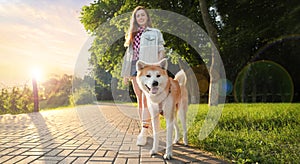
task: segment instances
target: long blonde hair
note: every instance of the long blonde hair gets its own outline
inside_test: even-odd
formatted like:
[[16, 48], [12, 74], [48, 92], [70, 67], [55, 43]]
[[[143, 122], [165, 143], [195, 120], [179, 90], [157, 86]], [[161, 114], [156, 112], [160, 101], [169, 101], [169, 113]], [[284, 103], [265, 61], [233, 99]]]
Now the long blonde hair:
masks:
[[136, 12], [140, 10], [144, 10], [148, 18], [146, 27], [152, 27], [152, 23], [148, 12], [145, 7], [141, 6], [137, 6], [134, 10], [131, 16], [130, 25], [127, 36], [126, 35], [126, 40], [124, 44], [125, 47], [127, 47], [133, 42], [135, 34], [136, 36], [138, 29], [138, 26], [139, 28], [136, 18]]

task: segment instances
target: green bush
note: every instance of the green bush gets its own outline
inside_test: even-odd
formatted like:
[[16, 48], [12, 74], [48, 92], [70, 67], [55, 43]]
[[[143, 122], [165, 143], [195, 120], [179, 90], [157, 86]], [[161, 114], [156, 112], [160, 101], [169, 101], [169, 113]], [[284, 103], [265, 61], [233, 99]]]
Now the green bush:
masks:
[[41, 106], [42, 110], [44, 108], [55, 108], [59, 107], [66, 106], [70, 105], [69, 100], [69, 95], [66, 93], [65, 93], [59, 92], [61, 93], [56, 93], [58, 94], [53, 95], [46, 100], [46, 104], [45, 106]]
[[26, 84], [24, 87], [17, 87], [15, 86], [11, 88], [2, 88], [0, 94], [0, 114], [15, 114], [31, 112], [33, 111], [33, 96], [32, 92], [28, 87]]
[[96, 97], [95, 93], [91, 88], [87, 87], [82, 87], [73, 92], [73, 95], [70, 96], [70, 103], [73, 105], [78, 105], [91, 104], [95, 102], [96, 101]]

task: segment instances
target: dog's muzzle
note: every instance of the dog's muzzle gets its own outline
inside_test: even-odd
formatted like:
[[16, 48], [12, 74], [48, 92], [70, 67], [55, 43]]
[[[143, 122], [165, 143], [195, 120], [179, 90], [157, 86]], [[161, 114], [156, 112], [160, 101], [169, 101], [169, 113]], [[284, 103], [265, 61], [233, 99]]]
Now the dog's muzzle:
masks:
[[145, 85], [147, 89], [148, 89], [150, 93], [155, 94], [158, 92], [158, 87], [159, 83], [157, 81], [153, 81], [153, 82], [151, 86], [150, 88], [148, 85]]

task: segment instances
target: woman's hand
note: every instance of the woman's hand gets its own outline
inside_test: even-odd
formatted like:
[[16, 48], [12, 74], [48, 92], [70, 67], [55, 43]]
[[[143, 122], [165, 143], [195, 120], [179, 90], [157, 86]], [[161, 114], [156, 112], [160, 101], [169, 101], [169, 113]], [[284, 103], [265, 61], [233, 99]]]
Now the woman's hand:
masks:
[[128, 77], [123, 77], [123, 82], [126, 86], [128, 83], [128, 81], [131, 79]]
[[165, 59], [165, 52], [163, 51], [159, 51], [158, 56], [159, 61], [163, 59], [164, 57]]

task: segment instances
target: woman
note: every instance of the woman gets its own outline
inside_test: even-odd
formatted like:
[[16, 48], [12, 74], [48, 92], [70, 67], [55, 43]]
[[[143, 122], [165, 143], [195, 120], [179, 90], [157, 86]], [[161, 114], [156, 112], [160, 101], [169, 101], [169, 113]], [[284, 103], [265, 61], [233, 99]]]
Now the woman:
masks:
[[124, 57], [124, 62], [122, 68], [121, 76], [122, 76], [126, 85], [130, 79], [131, 83], [132, 81], [133, 88], [137, 98], [140, 119], [142, 123], [142, 128], [141, 132], [138, 137], [137, 141], [137, 145], [146, 145], [146, 131], [149, 126], [150, 122], [150, 115], [147, 106], [146, 99], [139, 87], [136, 81], [136, 63], [139, 59], [149, 63], [159, 62], [161, 59], [165, 57], [164, 41], [163, 37], [161, 33], [158, 29], [152, 28], [151, 20], [147, 11], [143, 6], [139, 6], [134, 9], [131, 17], [129, 30], [126, 38], [125, 47], [128, 47], [126, 53]]

